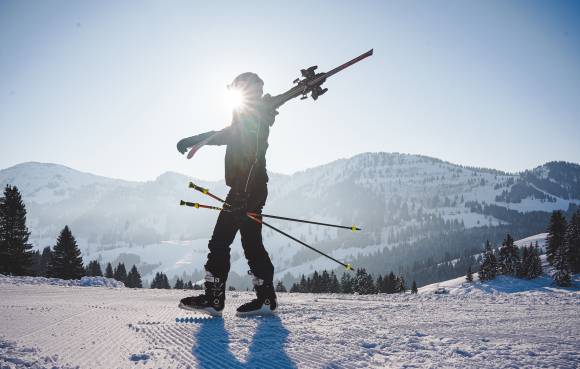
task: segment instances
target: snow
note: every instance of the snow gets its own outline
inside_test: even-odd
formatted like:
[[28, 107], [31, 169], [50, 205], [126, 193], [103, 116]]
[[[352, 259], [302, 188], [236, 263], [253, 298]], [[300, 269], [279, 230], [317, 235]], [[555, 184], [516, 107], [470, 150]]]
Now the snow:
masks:
[[72, 367], [59, 365], [58, 359], [58, 355], [48, 356], [42, 356], [39, 349], [35, 347], [23, 347], [19, 346], [13, 341], [7, 341], [1, 338], [0, 339], [0, 368], [5, 369], [43, 369], [47, 368], [60, 369], [67, 369]]
[[530, 245], [535, 246], [537, 241], [539, 248], [544, 249], [546, 244], [546, 240], [548, 235], [548, 233], [541, 233], [536, 235], [531, 236], [515, 241], [514, 244], [519, 247], [529, 247]]
[[[423, 287], [418, 295], [407, 294], [359, 296], [335, 294], [279, 294], [279, 314], [273, 317], [237, 318], [234, 309], [254, 296], [248, 292], [228, 292], [223, 318], [210, 318], [178, 309], [176, 303], [190, 291], [114, 288], [86, 288], [62, 285], [6, 283], [5, 276], [0, 288], [0, 368], [7, 368], [207, 368], [404, 368], [460, 367], [479, 368], [513, 367], [530, 368], [543, 367], [576, 368], [580, 358], [579, 321], [580, 297], [579, 289], [543, 289], [527, 291], [521, 286], [503, 291], [499, 286], [508, 285], [507, 280], [497, 279], [494, 291], [481, 288], [477, 293], [462, 290], [460, 279], [441, 284], [458, 290], [447, 295], [434, 295]], [[190, 323], [176, 322], [176, 318], [192, 318]]]
[[124, 287], [124, 283], [109, 278], [101, 277], [83, 277], [77, 280], [67, 280], [56, 278], [35, 277], [23, 276], [7, 276], [0, 274], [0, 285], [5, 284], [11, 284], [19, 286], [24, 285], [42, 285], [65, 286], [70, 287], [74, 286], [89, 287], [101, 287], [120, 288]]
[[467, 283], [464, 276], [450, 280], [431, 284], [418, 289], [420, 294], [433, 294], [438, 288], [445, 288], [449, 295], [481, 295], [505, 293], [514, 294], [535, 294], [542, 293], [565, 294], [576, 294], [580, 289], [580, 275], [574, 276], [574, 286], [570, 288], [562, 288], [555, 286], [551, 277], [546, 274], [532, 280], [523, 279], [519, 278], [501, 275], [490, 281], [482, 282], [479, 281], [478, 273], [474, 273], [474, 283]]

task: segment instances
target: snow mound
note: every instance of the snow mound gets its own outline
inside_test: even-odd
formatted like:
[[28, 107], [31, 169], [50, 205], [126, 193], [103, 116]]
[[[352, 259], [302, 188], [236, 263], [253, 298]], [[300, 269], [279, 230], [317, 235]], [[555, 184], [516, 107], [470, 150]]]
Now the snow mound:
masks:
[[419, 288], [419, 294], [436, 294], [437, 291], [442, 294], [459, 295], [502, 294], [500, 293], [512, 294], [554, 293], [575, 294], [580, 295], [580, 275], [573, 275], [573, 286], [569, 288], [564, 288], [556, 286], [550, 276], [546, 274], [531, 280], [501, 275], [492, 280], [483, 282], [479, 281], [478, 275], [474, 273], [474, 283], [468, 283], [464, 276], [454, 279], [442, 282], [432, 284]]
[[27, 285], [44, 285], [65, 286], [70, 287], [74, 286], [89, 287], [101, 287], [120, 288], [125, 287], [123, 283], [110, 278], [100, 277], [83, 277], [79, 280], [65, 280], [57, 278], [34, 277], [26, 276], [7, 276], [0, 274], [0, 284]]
[[465, 276], [441, 282], [435, 283], [419, 288], [418, 290], [420, 294], [436, 294], [465, 295], [498, 294], [502, 293], [511, 294], [527, 294], [551, 292], [554, 293], [575, 294], [580, 296], [580, 274], [572, 275], [572, 286], [568, 288], [559, 287], [555, 285], [551, 276], [551, 266], [549, 268], [545, 255], [541, 255], [544, 272], [540, 277], [530, 280], [511, 276], [501, 275], [492, 280], [483, 282], [479, 280], [478, 272], [473, 274], [473, 283], [466, 282]]

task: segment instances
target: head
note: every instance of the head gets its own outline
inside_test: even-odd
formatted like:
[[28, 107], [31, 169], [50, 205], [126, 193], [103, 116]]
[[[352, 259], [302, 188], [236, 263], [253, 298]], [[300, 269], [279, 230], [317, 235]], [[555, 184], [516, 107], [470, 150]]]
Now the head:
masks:
[[264, 83], [260, 77], [256, 74], [251, 72], [247, 72], [241, 74], [236, 77], [230, 85], [228, 85], [228, 89], [233, 89], [238, 90], [245, 101], [250, 102], [258, 99], [262, 97], [263, 91], [263, 87]]

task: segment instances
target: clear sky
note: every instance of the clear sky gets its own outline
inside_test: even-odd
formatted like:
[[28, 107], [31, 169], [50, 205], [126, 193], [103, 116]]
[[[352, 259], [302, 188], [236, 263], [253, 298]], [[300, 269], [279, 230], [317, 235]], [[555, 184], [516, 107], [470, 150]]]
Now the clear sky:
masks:
[[222, 178], [225, 147], [205, 147], [190, 162], [178, 153], [174, 145], [182, 137], [228, 126], [231, 116], [225, 105], [226, 85], [240, 72], [255, 71], [265, 80], [265, 91], [274, 94], [287, 90], [302, 68], [316, 64], [325, 71], [374, 47], [376, 54], [326, 82], [329, 92], [316, 102], [295, 100], [282, 107], [271, 133], [267, 158], [269, 171], [290, 173], [364, 152], [381, 151], [429, 155], [456, 163], [515, 171], [532, 168], [550, 160], [580, 161], [580, 1], [285, 1], [237, 1], [229, 3], [202, 1], [0, 1], [0, 169], [27, 161], [55, 162], [97, 174], [132, 180], [149, 180], [168, 170], [206, 179]]

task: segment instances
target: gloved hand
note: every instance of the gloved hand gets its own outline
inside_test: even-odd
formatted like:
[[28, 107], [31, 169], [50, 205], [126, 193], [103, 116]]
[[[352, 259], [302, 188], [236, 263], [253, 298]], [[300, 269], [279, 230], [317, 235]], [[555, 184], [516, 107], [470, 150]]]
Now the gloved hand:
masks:
[[177, 150], [182, 154], [184, 154], [187, 150], [188, 148], [193, 146], [195, 144], [195, 140], [192, 140], [196, 137], [194, 136], [192, 137], [184, 138], [180, 140], [177, 144]]
[[188, 148], [192, 147], [198, 143], [202, 142], [202, 141], [211, 136], [215, 133], [214, 131], [210, 131], [210, 132], [203, 133], [198, 135], [185, 138], [184, 138], [177, 143], [177, 150], [182, 154], [184, 154], [188, 149]]

